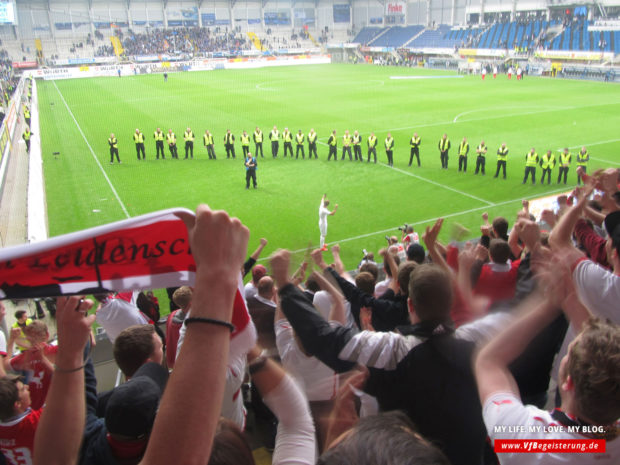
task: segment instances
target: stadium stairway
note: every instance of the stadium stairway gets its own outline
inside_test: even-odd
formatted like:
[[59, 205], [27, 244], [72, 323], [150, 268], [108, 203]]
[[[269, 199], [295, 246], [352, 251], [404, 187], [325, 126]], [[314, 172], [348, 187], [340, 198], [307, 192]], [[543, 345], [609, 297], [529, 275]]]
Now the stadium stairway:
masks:
[[258, 37], [255, 32], [247, 32], [247, 34], [252, 43], [256, 49], [262, 52], [262, 51], [266, 51], [266, 49]]
[[25, 144], [22, 139], [25, 123], [20, 115], [12, 142], [12, 146], [8, 162], [0, 205], [0, 234], [3, 247], [27, 243], [27, 223], [28, 201], [27, 196], [29, 175], [29, 158]]
[[407, 47], [414, 44], [412, 43], [426, 32], [426, 29], [424, 29], [420, 31], [415, 35], [408, 41], [404, 44], [403, 43], [403, 47]]
[[378, 27], [364, 27], [359, 32], [353, 40], [352, 43], [358, 43], [362, 45], [369, 44], [377, 35], [381, 33], [383, 29]]
[[371, 39], [368, 43], [369, 47], [370, 46], [374, 45], [375, 41], [376, 41], [386, 34], [391, 29], [393, 28], [389, 27], [387, 28], [386, 28], [381, 31]]

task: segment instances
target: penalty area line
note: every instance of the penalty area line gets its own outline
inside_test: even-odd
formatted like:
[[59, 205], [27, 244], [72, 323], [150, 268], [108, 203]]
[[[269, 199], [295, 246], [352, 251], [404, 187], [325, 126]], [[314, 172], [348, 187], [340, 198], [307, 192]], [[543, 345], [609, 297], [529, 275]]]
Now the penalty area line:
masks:
[[84, 134], [79, 124], [58, 87], [55, 81], [52, 81], [62, 101], [75, 124], [82, 137], [88, 148], [92, 156], [102, 173], [113, 193], [127, 219], [131, 217], [130, 216], [127, 209], [102, 166], [100, 162], [97, 158], [95, 153]]
[[496, 204], [494, 203], [473, 195], [446, 185], [423, 177], [406, 171], [399, 168], [389, 167], [387, 164], [381, 163], [379, 164], [383, 166], [423, 181], [451, 191], [478, 201], [487, 204], [487, 206], [495, 206]]

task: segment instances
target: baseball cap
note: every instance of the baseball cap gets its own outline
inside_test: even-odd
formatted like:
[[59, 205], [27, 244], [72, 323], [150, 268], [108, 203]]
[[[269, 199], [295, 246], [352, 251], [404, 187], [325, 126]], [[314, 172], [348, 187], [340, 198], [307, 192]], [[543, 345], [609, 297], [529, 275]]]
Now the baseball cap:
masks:
[[137, 439], [149, 434], [152, 428], [168, 376], [168, 371], [160, 365], [154, 362], [150, 362], [141, 366], [130, 380], [114, 389], [108, 401], [105, 416], [105, 424], [109, 433]]
[[267, 269], [262, 265], [258, 264], [253, 267], [252, 272], [252, 279], [255, 283], [257, 282], [263, 277], [267, 274]]

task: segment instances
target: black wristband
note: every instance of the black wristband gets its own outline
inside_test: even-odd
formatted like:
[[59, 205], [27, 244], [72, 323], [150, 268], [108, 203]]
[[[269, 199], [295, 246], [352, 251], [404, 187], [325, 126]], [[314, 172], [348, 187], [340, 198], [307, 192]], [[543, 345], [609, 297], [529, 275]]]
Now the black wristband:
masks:
[[185, 318], [184, 323], [186, 326], [192, 323], [203, 323], [227, 327], [231, 333], [235, 330], [235, 326], [231, 323], [224, 321], [211, 318], [201, 317], [188, 317], [190, 318]]

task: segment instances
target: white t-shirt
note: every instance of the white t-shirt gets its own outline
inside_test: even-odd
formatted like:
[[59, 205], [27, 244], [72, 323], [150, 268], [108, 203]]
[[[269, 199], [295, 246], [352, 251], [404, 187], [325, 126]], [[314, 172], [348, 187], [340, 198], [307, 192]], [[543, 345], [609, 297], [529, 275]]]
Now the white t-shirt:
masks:
[[419, 243], [419, 236], [417, 232], [413, 232], [406, 235], [403, 241], [404, 245], [407, 246], [415, 243]]
[[339, 385], [337, 376], [334, 371], [314, 357], [309, 357], [303, 354], [296, 342], [294, 336], [294, 332], [290, 324], [286, 319], [275, 322], [276, 343], [283, 367], [291, 374], [301, 389], [306, 395], [309, 401], [321, 401], [333, 399], [336, 394]]
[[392, 281], [392, 277], [386, 277], [385, 279], [379, 282], [375, 285], [374, 297], [378, 298], [379, 297], [385, 293], [388, 289]]
[[330, 213], [330, 212], [324, 205], [322, 200], [319, 209], [319, 225], [326, 225], [327, 223], [327, 217]]
[[[6, 353], [7, 347], [6, 338], [4, 332], [0, 330], [0, 356], [5, 356], [8, 354]], [[0, 362], [1, 364], [1, 360]]]
[[[552, 417], [550, 413], [530, 405], [523, 405], [520, 399], [511, 393], [498, 392], [493, 394], [488, 398], [483, 407], [483, 417], [489, 438], [494, 446], [497, 439], [547, 440], [584, 440], [590, 438], [575, 432], [569, 432], [567, 427], [561, 424]], [[620, 463], [620, 437], [606, 443], [606, 453], [559, 453], [551, 451], [535, 453], [497, 453], [501, 465], [537, 465], [566, 464], [594, 465]]]
[[115, 338], [125, 329], [134, 325], [148, 324], [148, 319], [139, 311], [138, 307], [120, 298], [108, 298], [102, 305], [96, 314], [96, 320], [105, 330], [111, 342], [114, 343]]
[[244, 287], [244, 296], [246, 300], [246, 301], [257, 294], [257, 289], [254, 285], [254, 284], [252, 280], [250, 280]]
[[[620, 311], [617, 306], [620, 301], [620, 276], [587, 259], [578, 263], [573, 272], [573, 279], [580, 300], [590, 311], [593, 316], [603, 319], [608, 319], [616, 324], [620, 324]], [[561, 348], [554, 362], [552, 373], [553, 378], [557, 380], [560, 362], [567, 352], [568, 346], [577, 334], [571, 324], [568, 329]]]
[[[226, 379], [224, 395], [220, 415], [234, 422], [243, 430], [245, 429], [246, 419], [246, 411], [244, 407], [241, 389], [246, 371], [247, 359], [247, 353], [235, 354], [233, 350], [229, 350], [227, 367], [226, 372]], [[187, 326], [182, 324], [179, 333], [179, 339], [177, 345], [177, 360], [182, 348]]]

